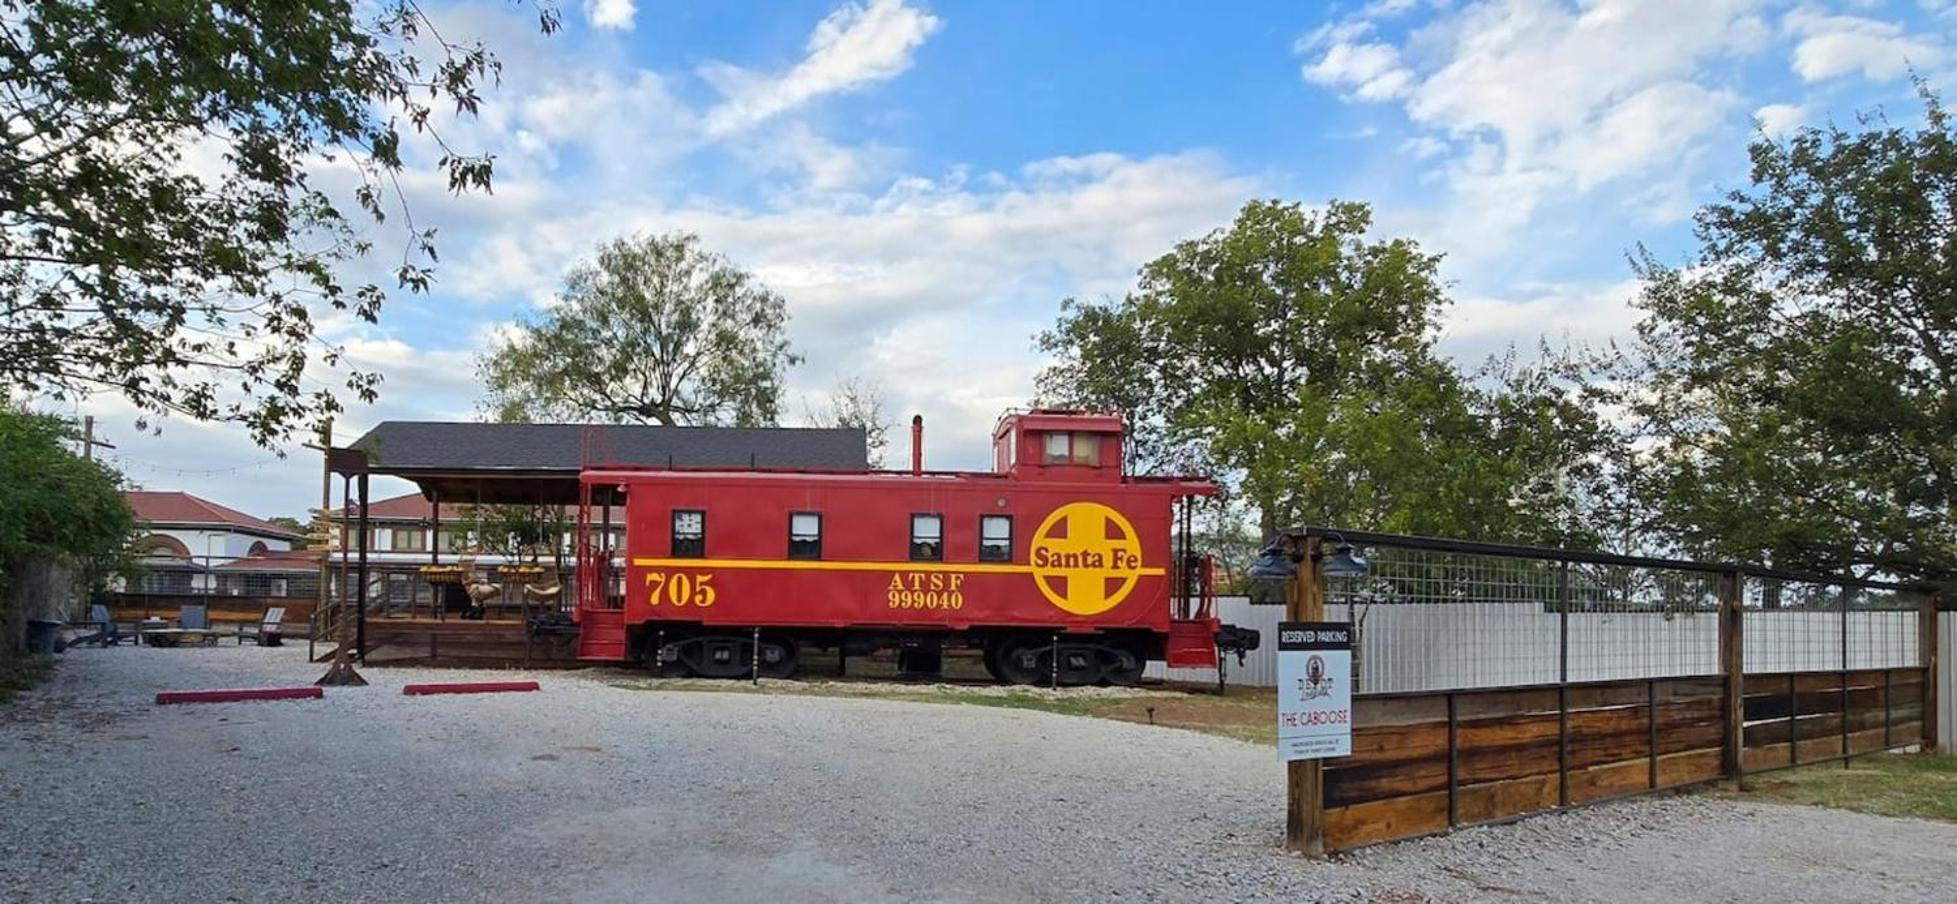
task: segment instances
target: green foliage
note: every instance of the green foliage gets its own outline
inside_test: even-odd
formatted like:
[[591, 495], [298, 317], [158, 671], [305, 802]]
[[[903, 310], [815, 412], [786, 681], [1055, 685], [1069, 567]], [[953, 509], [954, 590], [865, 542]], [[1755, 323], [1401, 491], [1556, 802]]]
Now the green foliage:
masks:
[[466, 505], [460, 512], [460, 521], [452, 529], [471, 536], [484, 553], [508, 556], [514, 562], [523, 557], [531, 557], [538, 561], [548, 558], [554, 562], [561, 556], [564, 537], [575, 528], [562, 506], [554, 505]]
[[77, 568], [84, 580], [94, 581], [120, 566], [135, 529], [135, 518], [123, 496], [122, 476], [99, 462], [86, 460], [69, 448], [79, 435], [60, 418], [29, 412], [0, 401], [0, 602], [19, 569], [33, 561], [57, 562]]
[[[303, 535], [309, 533], [309, 527], [298, 519], [290, 516], [275, 516], [267, 519], [268, 522], [278, 525], [295, 533]], [[302, 550], [308, 548], [308, 540], [303, 538], [292, 541], [291, 548]]]
[[[379, 285], [343, 283], [340, 266], [370, 250], [355, 224], [400, 212], [406, 251], [392, 276], [399, 287], [422, 291], [432, 277], [434, 231], [408, 218], [395, 182], [408, 160], [402, 123], [429, 140], [451, 192], [489, 189], [492, 159], [451, 150], [434, 128], [438, 105], [475, 114], [480, 82], [496, 78], [498, 65], [482, 45], [449, 43], [411, 0], [358, 5], [335, 0], [181, 2], [172, 0], [0, 0], [0, 258], [0, 380], [58, 398], [116, 391], [144, 412], [241, 423], [264, 445], [340, 409], [337, 391], [371, 402], [379, 376], [349, 369], [339, 387], [301, 385], [308, 364], [341, 365], [340, 352], [320, 342], [315, 319], [328, 310], [373, 322], [387, 294]], [[546, 32], [558, 27], [555, 13], [544, 9], [539, 18]]]
[[827, 428], [854, 428], [864, 430], [868, 464], [874, 468], [884, 467], [892, 422], [888, 413], [883, 386], [876, 381], [860, 377], [852, 377], [842, 381], [831, 394], [826, 407], [818, 409], [805, 405], [805, 418], [811, 426]]
[[10, 703], [17, 694], [32, 689], [44, 681], [52, 673], [54, 658], [47, 656], [27, 656], [15, 659], [0, 655], [0, 704]]
[[720, 256], [702, 248], [697, 235], [673, 234], [616, 239], [601, 246], [595, 261], [579, 265], [568, 276], [558, 304], [539, 320], [527, 322], [478, 361], [487, 394], [482, 406], [491, 417], [504, 421], [560, 420], [651, 423], [665, 425], [769, 425], [778, 422], [784, 372], [799, 361], [785, 338], [786, 308], [784, 299]]
[[1655, 529], [1694, 554], [1814, 571], [1871, 572], [1947, 582], [1957, 571], [1957, 287], [1957, 143], [1947, 111], [1925, 90], [1925, 123], [1917, 129], [1877, 126], [1855, 135], [1836, 127], [1806, 130], [1781, 142], [1762, 138], [1751, 145], [1752, 184], [1703, 209], [1696, 218], [1701, 249], [1689, 267], [1669, 268], [1643, 255], [1638, 381], [1626, 397], [1638, 413], [1652, 451], [1638, 488], [1654, 512]]
[[1369, 241], [1370, 211], [1364, 204], [1334, 202], [1318, 213], [1292, 203], [1253, 201], [1230, 227], [1184, 243], [1143, 268], [1138, 290], [1120, 301], [1093, 305], [1069, 299], [1055, 328], [1038, 336], [1038, 345], [1060, 359], [1038, 378], [1042, 401], [1119, 412], [1130, 421], [1137, 468], [1220, 472], [1259, 514], [1264, 531], [1306, 523], [1491, 539], [1595, 545], [1599, 539], [1586, 511], [1589, 498], [1607, 495], [1606, 465], [1614, 437], [1587, 402], [1579, 380], [1591, 363], [1568, 355], [1526, 369], [1499, 359], [1471, 381], [1435, 355], [1433, 345], [1447, 299], [1437, 274], [1439, 260], [1405, 239]]

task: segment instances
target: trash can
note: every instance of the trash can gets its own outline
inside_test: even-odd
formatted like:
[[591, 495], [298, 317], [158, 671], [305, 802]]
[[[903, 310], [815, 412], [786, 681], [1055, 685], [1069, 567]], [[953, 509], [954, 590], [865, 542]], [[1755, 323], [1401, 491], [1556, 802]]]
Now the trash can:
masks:
[[57, 652], [59, 645], [59, 632], [63, 622], [38, 619], [27, 619], [26, 642], [27, 650], [30, 654], [51, 655]]

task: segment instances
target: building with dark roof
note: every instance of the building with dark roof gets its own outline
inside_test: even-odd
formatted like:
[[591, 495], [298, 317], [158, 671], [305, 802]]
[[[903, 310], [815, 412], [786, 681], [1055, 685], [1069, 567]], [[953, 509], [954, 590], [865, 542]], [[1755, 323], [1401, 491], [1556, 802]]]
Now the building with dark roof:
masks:
[[[521, 602], [524, 585], [566, 586], [571, 533], [531, 548], [517, 561], [476, 534], [472, 523], [477, 506], [566, 507], [567, 521], [575, 521], [582, 472], [587, 468], [761, 469], [860, 472], [870, 470], [866, 433], [860, 428], [707, 427], [387, 421], [328, 455], [332, 473], [351, 480], [333, 487], [348, 503], [329, 512], [329, 563], [354, 570], [353, 587], [364, 591], [363, 619], [413, 618], [432, 612], [438, 617], [468, 603], [453, 584], [432, 585], [423, 566], [462, 565], [473, 576], [500, 583], [504, 591], [491, 613], [509, 615]], [[366, 501], [363, 475], [399, 477], [415, 484], [419, 493]], [[608, 509], [609, 489], [598, 494], [594, 519], [609, 515], [610, 548], [622, 548], [623, 512]], [[520, 580], [505, 572], [510, 567], [542, 568], [545, 576]], [[328, 581], [338, 593], [342, 578], [331, 574]]]
[[578, 473], [587, 467], [749, 468], [868, 471], [867, 437], [861, 428], [714, 427], [386, 421], [355, 440], [349, 447], [363, 455], [367, 473], [397, 476], [415, 482], [425, 494], [443, 501], [575, 504]]

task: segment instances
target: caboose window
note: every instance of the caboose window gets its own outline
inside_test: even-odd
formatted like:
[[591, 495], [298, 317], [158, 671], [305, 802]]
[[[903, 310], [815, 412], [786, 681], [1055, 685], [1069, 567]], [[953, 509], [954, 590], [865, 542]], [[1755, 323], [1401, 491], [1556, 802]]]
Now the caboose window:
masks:
[[1099, 466], [1099, 445], [1098, 438], [1095, 434], [1087, 433], [1074, 433], [1072, 437], [1072, 460], [1074, 464], [1095, 466]]
[[674, 510], [672, 514], [672, 530], [671, 553], [672, 557], [689, 557], [700, 558], [706, 556], [705, 529], [705, 512], [698, 510]]
[[820, 513], [804, 512], [790, 513], [789, 527], [788, 557], [792, 559], [821, 559], [821, 517]]
[[1012, 557], [1012, 518], [1008, 515], [982, 515], [980, 519], [980, 533], [979, 560], [983, 562], [1010, 562]]
[[911, 522], [910, 558], [915, 561], [939, 561], [943, 559], [942, 516], [934, 514], [912, 514]]
[[1048, 432], [1044, 438], [1044, 449], [1043, 464], [1068, 464], [1071, 456], [1070, 435], [1062, 432]]
[[1098, 466], [1100, 462], [1099, 449], [1099, 437], [1095, 434], [1082, 432], [1078, 433], [1051, 432], [1044, 434], [1042, 445], [1042, 464]]

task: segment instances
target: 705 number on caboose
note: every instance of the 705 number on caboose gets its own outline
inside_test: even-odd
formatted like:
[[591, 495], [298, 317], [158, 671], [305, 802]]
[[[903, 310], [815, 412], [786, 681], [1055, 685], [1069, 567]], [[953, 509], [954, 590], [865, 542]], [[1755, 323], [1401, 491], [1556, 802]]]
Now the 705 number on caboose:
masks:
[[711, 585], [714, 574], [669, 573], [655, 571], [645, 573], [648, 605], [659, 606], [665, 603], [677, 607], [692, 605], [703, 608], [713, 606], [717, 597], [716, 588]]

